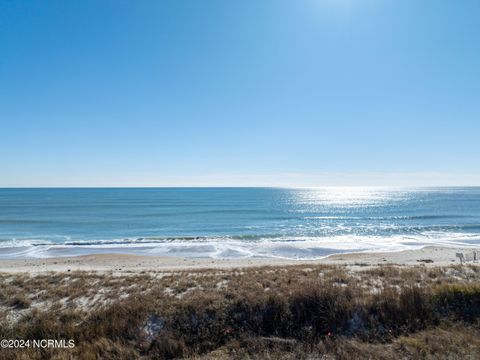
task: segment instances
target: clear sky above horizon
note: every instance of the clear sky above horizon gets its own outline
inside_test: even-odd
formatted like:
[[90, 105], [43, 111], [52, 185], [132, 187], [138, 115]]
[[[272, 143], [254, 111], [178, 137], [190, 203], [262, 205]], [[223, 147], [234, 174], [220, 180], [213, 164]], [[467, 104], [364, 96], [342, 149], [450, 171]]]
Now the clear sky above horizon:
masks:
[[480, 2], [475, 0], [449, 1], [312, 0], [170, 1], [13, 1], [0, 1], [0, 186], [209, 186], [440, 185], [480, 185]]

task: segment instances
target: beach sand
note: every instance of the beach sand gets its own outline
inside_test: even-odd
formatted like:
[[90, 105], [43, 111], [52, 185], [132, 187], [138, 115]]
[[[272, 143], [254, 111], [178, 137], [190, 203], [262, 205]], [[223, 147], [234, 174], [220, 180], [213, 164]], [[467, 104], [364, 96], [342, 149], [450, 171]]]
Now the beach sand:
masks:
[[[82, 271], [89, 271], [109, 273], [134, 273], [154, 271], [170, 271], [190, 269], [222, 269], [241, 268], [259, 266], [274, 266], [308, 264], [319, 264], [342, 265], [352, 267], [374, 266], [392, 264], [403, 266], [424, 264], [428, 266], [445, 266], [459, 264], [460, 262], [455, 253], [462, 252], [469, 258], [473, 258], [473, 250], [480, 251], [480, 249], [470, 248], [458, 248], [429, 246], [419, 249], [394, 252], [376, 252], [348, 253], [333, 255], [317, 260], [252, 259], [199, 259], [172, 257], [144, 256], [117, 254], [100, 254], [79, 256], [36, 259], [0, 259], [0, 272], [12, 273], [25, 272], [32, 273]], [[476, 261], [467, 261], [473, 265]]]

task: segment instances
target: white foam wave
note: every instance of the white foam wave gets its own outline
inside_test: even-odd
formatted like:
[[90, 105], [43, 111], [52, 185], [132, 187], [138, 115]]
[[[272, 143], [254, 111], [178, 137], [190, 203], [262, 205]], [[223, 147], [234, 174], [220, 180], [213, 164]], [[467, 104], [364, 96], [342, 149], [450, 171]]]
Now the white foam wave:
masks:
[[480, 233], [464, 233], [429, 231], [421, 234], [409, 235], [377, 236], [341, 235], [329, 237], [281, 237], [271, 238], [267, 237], [250, 240], [224, 237], [162, 238], [146, 238], [99, 240], [85, 240], [62, 243], [36, 239], [28, 239], [4, 241], [0, 242], [0, 258], [40, 258], [58, 256], [68, 256], [99, 253], [122, 253], [150, 255], [176, 256], [194, 258], [271, 258], [294, 259], [317, 259], [335, 253], [373, 251], [395, 251], [418, 248], [429, 245], [456, 246], [466, 247], [480, 245]]

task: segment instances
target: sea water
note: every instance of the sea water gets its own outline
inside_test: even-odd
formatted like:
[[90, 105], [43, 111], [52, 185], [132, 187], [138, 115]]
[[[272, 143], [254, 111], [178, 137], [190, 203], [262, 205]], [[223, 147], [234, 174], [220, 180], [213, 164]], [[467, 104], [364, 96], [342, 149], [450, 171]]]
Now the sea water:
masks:
[[52, 189], [0, 189], [0, 258], [22, 258], [100, 253], [123, 253], [193, 257], [228, 258], [253, 258], [315, 259], [334, 253], [361, 251], [392, 251], [432, 245], [455, 246], [480, 246], [480, 187], [452, 188], [310, 188], [306, 189], [274, 188], [98, 188]]

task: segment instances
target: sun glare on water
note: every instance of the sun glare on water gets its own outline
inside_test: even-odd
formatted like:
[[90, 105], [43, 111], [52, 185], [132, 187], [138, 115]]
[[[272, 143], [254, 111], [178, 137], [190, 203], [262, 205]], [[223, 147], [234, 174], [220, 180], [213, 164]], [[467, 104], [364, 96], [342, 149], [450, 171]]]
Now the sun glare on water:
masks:
[[379, 205], [404, 198], [406, 194], [398, 189], [388, 188], [360, 187], [327, 187], [323, 188], [306, 189], [299, 196], [298, 201], [305, 204], [333, 206], [352, 207], [372, 206]]

